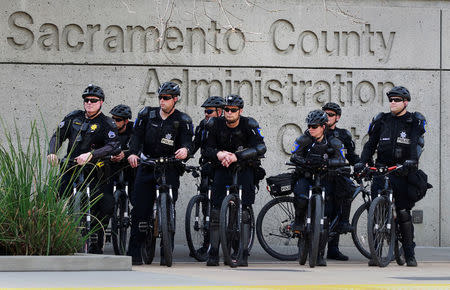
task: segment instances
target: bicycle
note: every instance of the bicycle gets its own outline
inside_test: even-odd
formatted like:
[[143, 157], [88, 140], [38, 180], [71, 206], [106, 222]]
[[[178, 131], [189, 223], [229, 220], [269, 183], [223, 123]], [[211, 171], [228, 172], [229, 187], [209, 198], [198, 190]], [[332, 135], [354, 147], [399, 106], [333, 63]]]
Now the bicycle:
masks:
[[113, 214], [111, 220], [111, 236], [114, 252], [117, 255], [126, 255], [127, 243], [129, 238], [129, 232], [131, 224], [130, 211], [130, 204], [128, 192], [128, 185], [125, 181], [124, 175], [124, 171], [122, 169], [118, 176], [117, 181], [114, 181], [114, 188], [113, 193], [115, 202]]
[[[221, 245], [225, 263], [231, 267], [237, 267], [239, 257], [243, 255], [244, 248], [243, 233], [242, 229], [243, 225], [242, 216], [243, 211], [242, 198], [242, 185], [238, 185], [238, 175], [243, 165], [244, 164], [237, 163], [232, 166], [232, 184], [226, 187], [226, 196], [222, 202], [220, 211], [219, 232]], [[252, 206], [248, 206], [250, 225], [250, 233], [247, 245], [248, 252], [250, 252], [254, 241], [255, 231], [255, 223], [254, 214]]]
[[[91, 174], [95, 173], [93, 168], [86, 178], [85, 174], [85, 170], [88, 170], [83, 166], [79, 167], [78, 163], [72, 158], [65, 158], [61, 160], [64, 165], [64, 168], [68, 168], [68, 170], [76, 170], [72, 173], [76, 176], [72, 176], [69, 184], [72, 184], [72, 191], [70, 199], [72, 213], [79, 216], [77, 217], [77, 221], [83, 241], [83, 244], [80, 253], [88, 253], [91, 244], [94, 244], [98, 242], [98, 236], [94, 233], [97, 229], [96, 227], [92, 228], [92, 220], [91, 207], [97, 202], [99, 197], [91, 201], [91, 187], [90, 182], [93, 180], [89, 179]], [[95, 167], [100, 167], [104, 164], [100, 160], [95, 163]]]
[[153, 215], [149, 222], [140, 222], [138, 227], [140, 231], [145, 232], [145, 237], [144, 244], [141, 249], [143, 260], [146, 264], [151, 264], [154, 258], [156, 242], [156, 238], [162, 238], [163, 252], [167, 268], [172, 266], [173, 237], [175, 233], [176, 224], [175, 221], [175, 210], [173, 201], [172, 186], [166, 182], [166, 171], [169, 165], [180, 163], [181, 161], [173, 157], [160, 157], [158, 158], [141, 158], [140, 164], [153, 167], [154, 174], [156, 177], [158, 172], [161, 174], [160, 178], [157, 178], [156, 197], [153, 207]]
[[[211, 189], [209, 177], [203, 177], [202, 183], [196, 182], [197, 194], [192, 197], [189, 202], [186, 210], [185, 223], [185, 228], [186, 238], [190, 252], [190, 256], [194, 257], [198, 262], [205, 262], [208, 257], [209, 237], [211, 206]], [[193, 177], [199, 179], [202, 166], [186, 166], [185, 171], [191, 173]], [[201, 192], [201, 184], [207, 184], [207, 192]]]
[[395, 258], [395, 259], [399, 265], [403, 265], [405, 262], [403, 250], [399, 245], [398, 241], [401, 240], [400, 232], [397, 228], [395, 203], [392, 188], [390, 182], [389, 175], [402, 169], [404, 165], [397, 165], [399, 166], [383, 167], [370, 167], [369, 170], [373, 172], [374, 175], [384, 177], [384, 187], [381, 191], [377, 193], [377, 197], [373, 200], [370, 206], [368, 219], [367, 223], [368, 241], [371, 257], [378, 266], [385, 267]]

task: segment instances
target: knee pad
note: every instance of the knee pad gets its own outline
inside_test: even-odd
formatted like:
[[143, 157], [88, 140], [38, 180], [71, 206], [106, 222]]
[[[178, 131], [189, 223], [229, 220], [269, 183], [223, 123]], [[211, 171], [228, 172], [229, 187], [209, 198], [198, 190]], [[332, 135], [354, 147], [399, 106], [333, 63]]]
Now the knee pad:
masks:
[[412, 219], [411, 215], [410, 210], [402, 209], [403, 210], [398, 210], [397, 213], [399, 222], [402, 223], [410, 222]]
[[242, 212], [242, 222], [245, 224], [249, 224], [251, 223], [251, 219], [250, 210], [248, 208], [244, 208]]
[[296, 209], [298, 209], [303, 210], [301, 209], [306, 209], [308, 205], [308, 199], [302, 198], [296, 198], [295, 201], [295, 205]]

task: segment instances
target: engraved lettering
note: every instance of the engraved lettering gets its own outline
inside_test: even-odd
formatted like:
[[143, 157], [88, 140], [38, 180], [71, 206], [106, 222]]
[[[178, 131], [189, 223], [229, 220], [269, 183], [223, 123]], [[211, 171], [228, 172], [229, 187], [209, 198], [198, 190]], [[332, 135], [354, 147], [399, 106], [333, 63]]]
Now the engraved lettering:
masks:
[[166, 37], [165, 41], [166, 47], [169, 53], [178, 53], [182, 50], [183, 46], [182, 44], [183, 40], [183, 35], [181, 31], [176, 27], [168, 27], [166, 31]]
[[31, 16], [25, 12], [16, 12], [11, 14], [8, 20], [8, 24], [10, 29], [14, 32], [18, 34], [16, 37], [7, 37], [7, 41], [9, 45], [18, 50], [24, 50], [29, 49], [32, 45], [34, 41], [34, 36], [32, 31], [24, 26], [19, 25], [18, 22], [24, 22], [25, 25], [33, 24], [33, 20]]
[[110, 25], [112, 26], [108, 26], [105, 30], [105, 34], [108, 35], [113, 35], [108, 37], [104, 40], [104, 46], [105, 50], [112, 53], [115, 52], [124, 52], [124, 35], [123, 31], [121, 27], [116, 25]]
[[42, 50], [49, 51], [53, 49], [57, 51], [59, 50], [59, 33], [58, 28], [56, 25], [49, 23], [42, 25], [39, 30], [41, 32], [46, 32], [46, 34], [41, 35], [38, 40], [38, 45]]
[[[84, 35], [83, 29], [79, 26], [75, 24], [71, 24], [64, 27], [62, 34], [63, 43], [67, 46], [68, 50], [72, 51], [73, 52], [79, 51], [83, 46], [84, 45], [84, 41], [80, 41], [80, 40]], [[70, 37], [70, 35], [75, 35], [77, 36], [72, 36], [73, 39], [75, 44], [71, 44]]]

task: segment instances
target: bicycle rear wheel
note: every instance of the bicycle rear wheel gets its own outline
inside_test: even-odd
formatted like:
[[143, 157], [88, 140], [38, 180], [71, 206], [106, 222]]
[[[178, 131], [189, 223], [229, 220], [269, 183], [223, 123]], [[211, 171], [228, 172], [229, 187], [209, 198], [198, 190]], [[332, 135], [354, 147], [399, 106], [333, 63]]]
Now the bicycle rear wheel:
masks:
[[188, 204], [186, 212], [185, 221], [185, 230], [187, 243], [190, 251], [190, 255], [200, 262], [205, 262], [208, 257], [208, 252], [203, 250], [208, 249], [209, 245], [209, 228], [207, 227], [207, 223], [205, 214], [207, 205], [207, 198], [203, 195], [196, 195], [191, 198]]
[[255, 215], [252, 206], [249, 206], [248, 209], [250, 216], [250, 222], [251, 220], [250, 229], [250, 235], [248, 243], [248, 252], [250, 253], [251, 250], [253, 246], [256, 234], [255, 217]]
[[371, 257], [368, 241], [367, 226], [367, 222], [368, 214], [370, 206], [370, 203], [364, 203], [358, 208], [353, 216], [352, 220], [352, 224], [353, 230], [351, 233], [352, 235], [352, 239], [356, 247], [361, 254], [368, 259], [372, 258]]
[[378, 196], [372, 203], [369, 210], [368, 227], [368, 239], [371, 256], [380, 267], [385, 267], [392, 261], [395, 241], [395, 226], [389, 202], [384, 196]]
[[172, 237], [171, 222], [171, 207], [170, 203], [171, 203], [170, 199], [167, 194], [163, 192], [160, 195], [160, 212], [159, 210], [161, 224], [160, 224], [162, 236], [162, 240], [165, 260], [167, 267], [172, 267], [172, 244], [173, 244], [172, 240], [173, 236]]
[[320, 241], [321, 229], [322, 207], [322, 202], [320, 194], [314, 194], [310, 200], [311, 212], [311, 221], [310, 228], [308, 234], [308, 238], [309, 246], [308, 244], [309, 252], [309, 266], [312, 268], [316, 267]]
[[295, 261], [298, 257], [298, 246], [294, 237], [293, 228], [295, 214], [294, 197], [288, 196], [285, 196], [273, 199], [266, 204], [261, 210], [258, 216], [256, 224], [256, 233], [260, 244], [267, 253], [278, 260], [287, 261]]
[[242, 251], [240, 240], [241, 232], [240, 234], [241, 225], [238, 216], [240, 201], [235, 195], [231, 194], [224, 198], [221, 206], [219, 230], [220, 234], [220, 241], [225, 262], [231, 267], [237, 267], [237, 259]]
[[111, 221], [111, 234], [114, 251], [116, 255], [126, 255], [127, 244], [129, 233], [129, 216], [127, 204], [128, 202], [126, 192], [122, 191], [116, 195], [119, 197], [114, 206], [114, 210], [113, 215]]

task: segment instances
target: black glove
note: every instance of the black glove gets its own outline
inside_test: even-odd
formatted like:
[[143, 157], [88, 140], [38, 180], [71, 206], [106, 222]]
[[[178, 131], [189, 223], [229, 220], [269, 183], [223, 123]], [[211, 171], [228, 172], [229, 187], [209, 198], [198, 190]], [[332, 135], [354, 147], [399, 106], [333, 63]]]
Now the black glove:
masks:
[[291, 162], [296, 164], [300, 166], [305, 165], [306, 163], [306, 162], [305, 158], [297, 155], [292, 155], [290, 159]]
[[403, 164], [403, 166], [407, 169], [413, 169], [417, 168], [417, 161], [415, 160], [405, 160]]
[[355, 173], [360, 173], [365, 169], [366, 165], [364, 163], [358, 162], [360, 163], [356, 163], [354, 166], [354, 169]]

